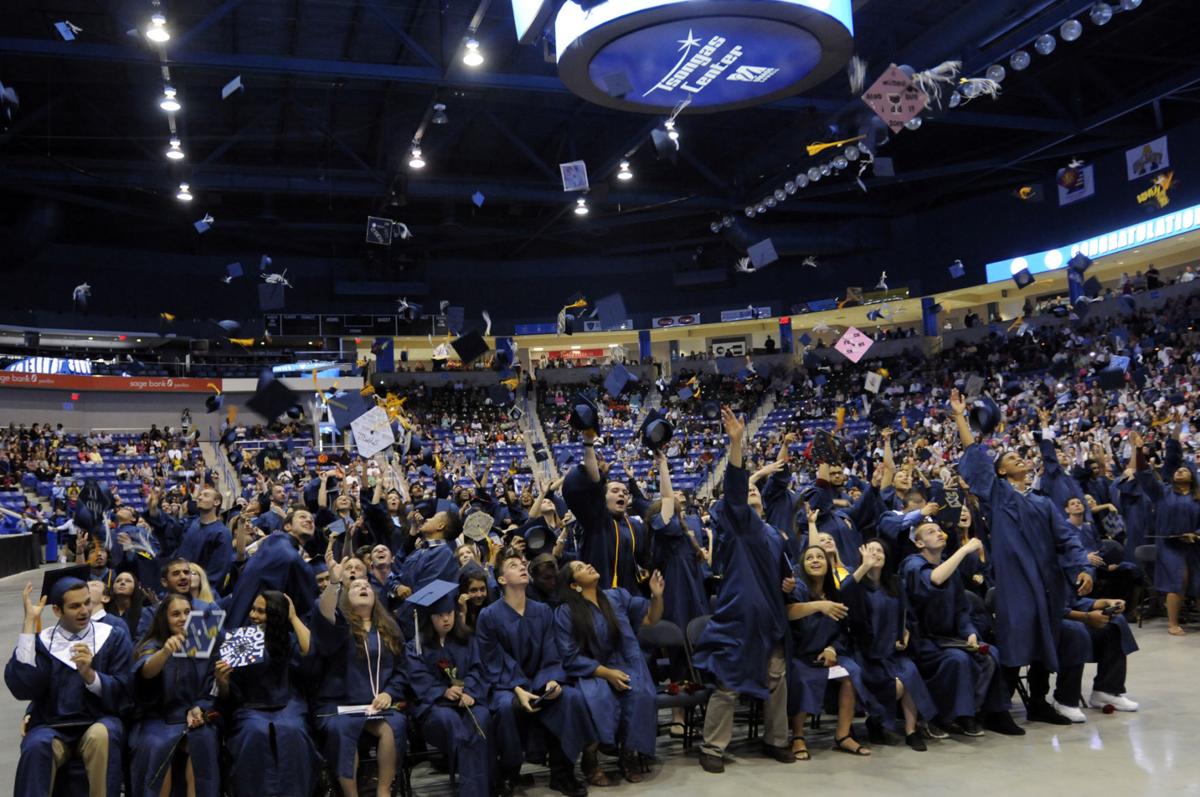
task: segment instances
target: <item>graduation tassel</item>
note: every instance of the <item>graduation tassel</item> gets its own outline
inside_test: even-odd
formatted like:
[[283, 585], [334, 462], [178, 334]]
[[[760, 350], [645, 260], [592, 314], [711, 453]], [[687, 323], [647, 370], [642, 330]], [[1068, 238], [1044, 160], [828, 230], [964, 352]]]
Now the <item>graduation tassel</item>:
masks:
[[946, 61], [933, 68], [914, 74], [911, 79], [914, 87], [926, 94], [935, 108], [941, 108], [941, 95], [944, 86], [952, 85], [960, 71], [962, 65], [961, 61]]
[[998, 98], [1001, 86], [997, 81], [985, 78], [960, 79], [958, 92], [963, 98], [963, 104], [979, 97], [990, 96], [994, 99]]
[[850, 86], [851, 94], [855, 96], [861, 96], [865, 89], [865, 80], [867, 69], [867, 62], [857, 56], [853, 56], [848, 65], [847, 70]]

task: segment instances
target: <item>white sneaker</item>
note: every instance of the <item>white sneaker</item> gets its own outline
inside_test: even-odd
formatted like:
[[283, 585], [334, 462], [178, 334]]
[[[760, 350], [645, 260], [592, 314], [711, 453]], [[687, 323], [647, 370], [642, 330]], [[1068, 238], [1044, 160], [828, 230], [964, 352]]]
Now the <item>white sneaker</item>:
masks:
[[1076, 707], [1072, 707], [1061, 704], [1052, 699], [1051, 703], [1055, 711], [1067, 718], [1073, 723], [1086, 723], [1086, 717], [1080, 709]]
[[1093, 708], [1102, 709], [1107, 705], [1111, 705], [1115, 710], [1120, 711], [1133, 712], [1138, 710], [1139, 704], [1124, 695], [1116, 695], [1099, 691], [1093, 691], [1088, 702], [1089, 706]]

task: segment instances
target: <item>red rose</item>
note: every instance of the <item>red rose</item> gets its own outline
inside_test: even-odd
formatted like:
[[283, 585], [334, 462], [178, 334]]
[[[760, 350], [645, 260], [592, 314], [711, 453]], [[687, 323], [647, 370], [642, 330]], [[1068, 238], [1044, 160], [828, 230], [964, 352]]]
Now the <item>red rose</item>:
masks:
[[701, 684], [689, 681], [686, 685], [686, 690], [688, 694], [693, 694], [699, 691], [703, 688]]
[[437, 666], [441, 669], [445, 670], [450, 668], [453, 666], [451, 661], [444, 659], [438, 660]]
[[978, 651], [980, 655], [988, 655], [990, 650], [990, 645], [983, 643], [978, 646]]

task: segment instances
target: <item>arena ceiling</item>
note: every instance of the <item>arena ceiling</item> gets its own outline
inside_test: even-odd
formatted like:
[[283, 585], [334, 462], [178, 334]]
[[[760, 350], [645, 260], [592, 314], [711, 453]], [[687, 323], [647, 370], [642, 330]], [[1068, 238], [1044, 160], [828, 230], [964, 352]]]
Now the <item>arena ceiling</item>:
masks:
[[[749, 110], [681, 117], [682, 147], [676, 163], [656, 159], [648, 134], [663, 118], [618, 112], [587, 103], [565, 90], [541, 46], [515, 42], [510, 4], [501, 0], [176, 0], [162, 5], [174, 35], [161, 54], [140, 35], [152, 10], [144, 0], [8, 0], [0, 29], [0, 82], [19, 91], [20, 105], [0, 137], [0, 214], [16, 227], [29, 208], [52, 203], [60, 241], [206, 254], [255, 248], [282, 253], [345, 257], [386, 255], [364, 243], [365, 216], [376, 214], [403, 220], [415, 236], [386, 253], [394, 262], [648, 253], [714, 242], [709, 224], [754, 202], [810, 163], [803, 146], [838, 136], [852, 98], [843, 72], [803, 95]], [[1087, 157], [1129, 146], [1200, 115], [1200, 66], [1194, 43], [1200, 12], [1194, 0], [1148, 0], [1100, 28], [1087, 21], [1092, 0], [857, 0], [857, 52], [877, 71], [891, 61], [922, 69], [957, 58], [974, 75], [1072, 17], [1084, 21], [1084, 35], [1018, 73], [1009, 67], [1000, 100], [981, 99], [929, 120], [921, 130], [894, 136], [881, 153], [895, 160], [896, 177], [866, 176], [864, 192], [849, 175], [823, 181], [783, 203], [765, 220], [773, 231], [908, 214], [1050, 174], [1072, 157]], [[558, 162], [585, 159], [592, 175], [591, 214], [581, 220], [559, 182]], [[176, 164], [163, 158], [169, 137], [161, 100], [165, 66], [184, 106], [176, 120], [187, 158]], [[488, 60], [476, 71], [461, 64], [461, 41], [472, 27]], [[408, 168], [409, 144], [422, 125], [425, 170]], [[174, 198], [179, 182], [188, 182], [199, 200], [184, 208]], [[199, 237], [190, 226], [203, 211], [217, 219], [212, 231]], [[83, 30], [73, 41], [62, 40], [53, 24], [66, 19]], [[628, 155], [636, 179], [613, 180], [618, 162]], [[222, 87], [239, 74], [245, 89], [223, 100]], [[446, 124], [430, 124], [434, 103], [445, 104]]]

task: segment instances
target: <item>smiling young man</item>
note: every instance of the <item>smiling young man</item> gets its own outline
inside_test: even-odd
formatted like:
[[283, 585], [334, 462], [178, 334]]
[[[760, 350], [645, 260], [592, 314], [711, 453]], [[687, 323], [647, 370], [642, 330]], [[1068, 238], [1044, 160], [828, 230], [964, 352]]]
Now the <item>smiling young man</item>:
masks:
[[275, 590], [283, 592], [289, 596], [301, 616], [309, 611], [319, 595], [312, 569], [303, 557], [304, 546], [315, 534], [315, 526], [312, 514], [306, 509], [296, 509], [285, 515], [281, 530], [273, 532], [263, 539], [248, 560], [229, 597], [221, 601], [227, 611], [226, 624], [230, 627], [237, 627], [243, 624], [256, 597], [265, 590]]
[[52, 795], [58, 770], [73, 756], [83, 759], [90, 797], [119, 794], [123, 775], [122, 756], [124, 729], [119, 716], [128, 706], [132, 679], [130, 638], [123, 626], [92, 622], [90, 593], [86, 582], [68, 576], [54, 583], [49, 596], [57, 622], [38, 632], [47, 597], [33, 603], [31, 583], [24, 589], [24, 621], [17, 647], [5, 670], [5, 681], [14, 698], [31, 701], [28, 730], [21, 742], [14, 792], [18, 797]]

